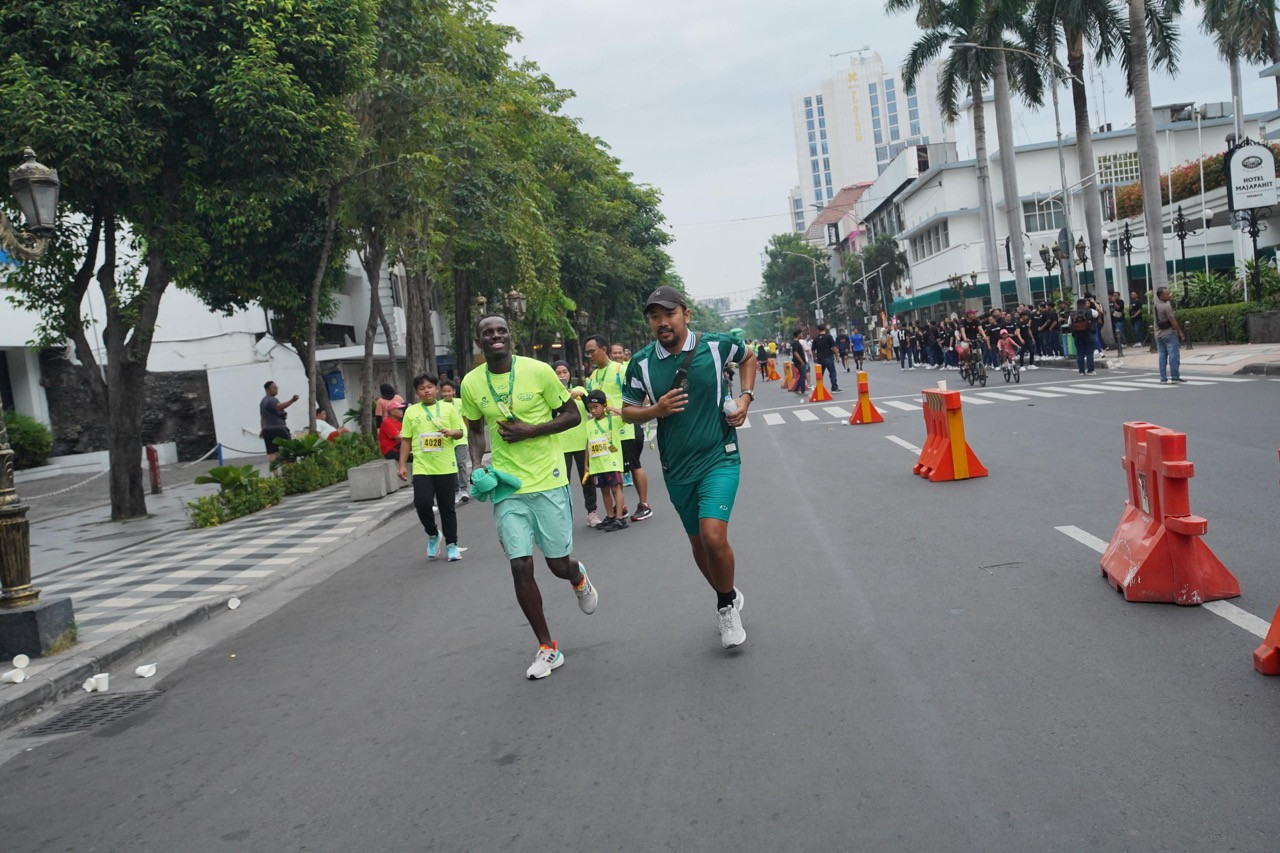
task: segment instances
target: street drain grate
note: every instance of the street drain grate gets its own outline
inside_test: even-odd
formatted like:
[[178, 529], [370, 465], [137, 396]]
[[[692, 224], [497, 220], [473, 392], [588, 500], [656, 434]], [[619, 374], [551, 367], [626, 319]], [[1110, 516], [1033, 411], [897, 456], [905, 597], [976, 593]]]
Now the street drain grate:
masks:
[[30, 737], [57, 735], [89, 730], [115, 721], [139, 709], [161, 695], [161, 691], [143, 691], [87, 699], [37, 726], [24, 731], [21, 736]]

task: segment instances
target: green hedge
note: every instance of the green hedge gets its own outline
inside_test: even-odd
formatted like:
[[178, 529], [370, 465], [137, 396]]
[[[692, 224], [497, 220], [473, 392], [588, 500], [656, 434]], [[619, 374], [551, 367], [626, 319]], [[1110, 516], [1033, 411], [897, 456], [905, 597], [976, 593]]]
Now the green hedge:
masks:
[[5, 421], [10, 445], [14, 452], [14, 465], [19, 470], [37, 467], [46, 464], [52, 449], [52, 436], [50, 430], [41, 422], [35, 418], [14, 412], [5, 412]]
[[252, 513], [280, 502], [285, 494], [285, 484], [278, 478], [263, 478], [255, 476], [243, 486], [225, 489], [217, 494], [200, 497], [186, 505], [194, 527], [198, 528], [211, 527]]
[[1231, 343], [1247, 343], [1245, 317], [1249, 314], [1268, 310], [1268, 307], [1257, 302], [1241, 302], [1200, 308], [1178, 309], [1176, 315], [1184, 330], [1189, 328], [1193, 342], [1220, 343], [1224, 340], [1222, 325], [1223, 317], [1227, 322], [1227, 341]]

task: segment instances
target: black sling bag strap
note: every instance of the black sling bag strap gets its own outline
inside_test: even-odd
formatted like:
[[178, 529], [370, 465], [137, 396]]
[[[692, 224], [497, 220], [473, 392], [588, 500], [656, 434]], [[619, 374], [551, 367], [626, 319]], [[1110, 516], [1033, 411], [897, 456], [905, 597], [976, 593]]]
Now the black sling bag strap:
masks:
[[697, 348], [698, 342], [698, 335], [694, 332], [690, 332], [693, 338], [692, 344], [685, 354], [682, 363], [675, 373], [671, 390], [682, 386], [685, 381]]

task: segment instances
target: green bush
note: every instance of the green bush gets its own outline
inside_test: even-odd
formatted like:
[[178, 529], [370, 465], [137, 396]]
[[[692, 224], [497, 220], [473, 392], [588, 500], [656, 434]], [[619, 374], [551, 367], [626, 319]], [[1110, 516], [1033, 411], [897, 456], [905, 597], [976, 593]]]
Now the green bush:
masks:
[[281, 502], [285, 492], [285, 485], [279, 478], [259, 478], [255, 472], [246, 485], [238, 485], [215, 494], [201, 497], [187, 504], [193, 526], [200, 528], [215, 526]]
[[45, 465], [52, 450], [52, 435], [48, 427], [35, 418], [14, 412], [5, 412], [5, 418], [10, 446], [13, 450], [15, 467], [20, 470]]
[[[1197, 271], [1177, 276], [1176, 280], [1170, 282], [1171, 297], [1176, 309], [1180, 312], [1187, 309], [1232, 304], [1243, 299], [1243, 287], [1240, 281], [1229, 274]], [[1188, 295], [1183, 296], [1184, 284]]]
[[284, 483], [285, 494], [298, 494], [310, 492], [338, 483], [338, 475], [335, 468], [328, 460], [327, 455], [319, 455], [287, 464], [281, 468], [280, 477]]
[[1231, 343], [1247, 343], [1245, 324], [1246, 315], [1266, 310], [1266, 306], [1255, 302], [1241, 302], [1229, 304], [1198, 308], [1178, 309], [1177, 317], [1184, 330], [1189, 329], [1194, 342], [1222, 342], [1224, 338], [1222, 320], [1226, 319], [1226, 340]]

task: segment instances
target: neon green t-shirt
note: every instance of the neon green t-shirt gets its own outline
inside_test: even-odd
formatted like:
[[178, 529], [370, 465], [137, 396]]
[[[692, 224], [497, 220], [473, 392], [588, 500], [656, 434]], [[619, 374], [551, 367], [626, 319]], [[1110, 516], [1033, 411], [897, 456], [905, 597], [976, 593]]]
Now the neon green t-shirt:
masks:
[[[605, 393], [608, 407], [621, 411], [625, 372], [624, 366], [616, 362], [610, 361], [606, 366], [593, 369], [586, 379], [586, 391], [590, 391], [599, 389]], [[621, 440], [627, 440], [634, 437], [634, 425], [625, 423], [621, 433]]]
[[560, 440], [561, 453], [578, 453], [583, 451], [587, 444], [587, 438], [586, 427], [590, 417], [586, 411], [582, 398], [576, 397], [575, 402], [579, 411], [580, 419], [579, 425], [557, 434]]
[[[460, 428], [463, 430], [463, 437], [454, 441], [454, 446], [468, 446], [468, 439], [465, 424]], [[462, 417], [461, 413], [462, 409], [461, 404], [461, 399], [456, 396], [451, 402], [456, 411], [458, 412], [460, 421]]]
[[593, 475], [612, 472], [623, 472], [623, 460], [620, 445], [621, 440], [620, 428], [623, 424], [620, 416], [608, 413], [603, 417], [598, 419], [590, 418], [586, 426], [588, 473]]
[[496, 426], [499, 421], [505, 421], [509, 411], [521, 422], [536, 425], [553, 420], [553, 413], [569, 399], [569, 394], [549, 365], [539, 360], [513, 355], [512, 372], [490, 375], [486, 363], [476, 367], [465, 376], [461, 385], [462, 415], [469, 421], [483, 420], [488, 427], [492, 450], [492, 463], [495, 468], [518, 477], [522, 484], [517, 494], [545, 491], [565, 486], [568, 481], [558, 434], [545, 435], [509, 444], [502, 437]]
[[454, 440], [443, 435], [443, 430], [466, 430], [456, 407], [438, 400], [430, 408], [419, 402], [405, 410], [401, 432], [402, 438], [409, 437], [412, 454], [412, 475], [438, 475], [458, 472], [456, 455], [453, 451]]

